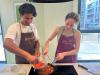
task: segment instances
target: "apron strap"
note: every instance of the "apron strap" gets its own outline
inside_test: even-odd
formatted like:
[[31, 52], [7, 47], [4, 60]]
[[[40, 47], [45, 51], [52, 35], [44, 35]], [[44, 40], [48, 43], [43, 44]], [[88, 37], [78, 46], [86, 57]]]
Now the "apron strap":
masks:
[[29, 26], [32, 32], [32, 36], [34, 36], [36, 40], [36, 37], [32, 28], [29, 24]]
[[[59, 31], [57, 35], [57, 39], [59, 42], [60, 37], [63, 32], [65, 28], [65, 26], [61, 26]], [[73, 34], [74, 35], [77, 30], [73, 28], [72, 30]]]
[[61, 26], [59, 31], [57, 35], [57, 39], [59, 42], [60, 37], [64, 30], [65, 26]]
[[[30, 28], [32, 32], [32, 34], [35, 38], [36, 40], [36, 38], [31, 26], [29, 25]], [[20, 24], [20, 32], [22, 33], [21, 25], [23, 24]]]

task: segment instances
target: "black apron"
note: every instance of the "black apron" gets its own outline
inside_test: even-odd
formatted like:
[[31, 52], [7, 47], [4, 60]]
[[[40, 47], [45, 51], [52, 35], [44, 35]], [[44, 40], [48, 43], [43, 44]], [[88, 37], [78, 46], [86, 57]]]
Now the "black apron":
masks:
[[[30, 53], [30, 54], [34, 55], [35, 51], [35, 46], [36, 48], [35, 43], [35, 37], [33, 32], [23, 33], [22, 34], [21, 26], [20, 24], [21, 36], [19, 47], [20, 48]], [[15, 55], [16, 63], [17, 64], [29, 64], [29, 61], [28, 61], [24, 58], [18, 55]], [[31, 26], [30, 29], [32, 30]]]

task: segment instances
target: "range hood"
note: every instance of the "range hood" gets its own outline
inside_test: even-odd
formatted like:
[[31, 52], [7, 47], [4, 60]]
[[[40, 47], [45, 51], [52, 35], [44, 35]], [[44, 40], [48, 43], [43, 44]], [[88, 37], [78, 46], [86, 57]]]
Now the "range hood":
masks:
[[29, 2], [33, 2], [40, 3], [56, 3], [65, 2], [74, 1], [72, 0], [29, 0]]

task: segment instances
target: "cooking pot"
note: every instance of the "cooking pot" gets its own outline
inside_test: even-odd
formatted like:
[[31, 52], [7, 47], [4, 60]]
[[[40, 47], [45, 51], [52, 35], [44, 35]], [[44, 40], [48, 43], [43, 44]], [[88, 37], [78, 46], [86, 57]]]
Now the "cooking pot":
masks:
[[52, 64], [48, 63], [49, 64], [45, 64], [43, 65], [38, 67], [38, 68], [34, 66], [33, 69], [34, 67], [34, 72], [35, 72], [39, 75], [49, 75], [53, 73], [56, 69]]

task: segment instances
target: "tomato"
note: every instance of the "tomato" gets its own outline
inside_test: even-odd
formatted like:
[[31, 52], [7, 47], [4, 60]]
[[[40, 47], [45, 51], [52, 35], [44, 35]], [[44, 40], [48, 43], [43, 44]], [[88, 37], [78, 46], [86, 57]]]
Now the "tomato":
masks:
[[35, 64], [33, 64], [35, 68], [40, 68], [44, 66], [44, 64], [41, 60], [39, 63]]

